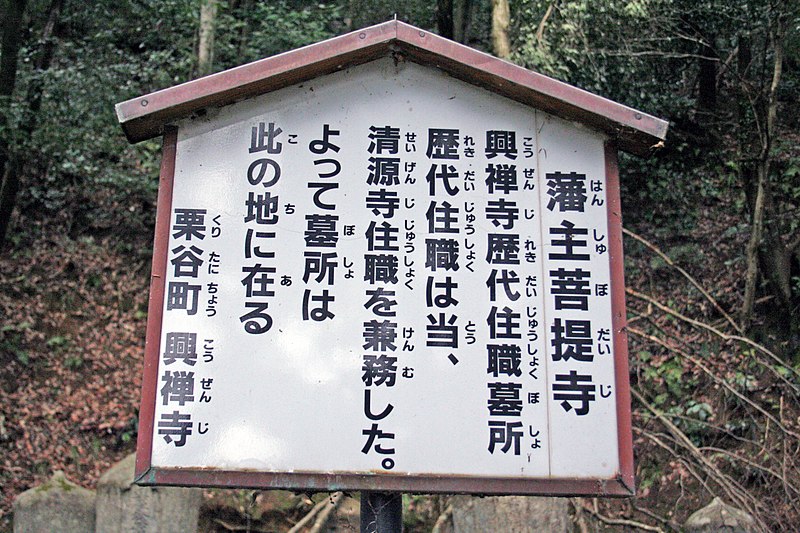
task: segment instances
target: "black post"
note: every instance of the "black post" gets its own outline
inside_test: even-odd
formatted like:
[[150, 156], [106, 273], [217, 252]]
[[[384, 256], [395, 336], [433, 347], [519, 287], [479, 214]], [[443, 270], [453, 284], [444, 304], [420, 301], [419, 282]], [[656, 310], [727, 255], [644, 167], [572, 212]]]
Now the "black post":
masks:
[[362, 533], [402, 533], [402, 494], [382, 492], [362, 491], [361, 496], [360, 519], [361, 524], [360, 529]]

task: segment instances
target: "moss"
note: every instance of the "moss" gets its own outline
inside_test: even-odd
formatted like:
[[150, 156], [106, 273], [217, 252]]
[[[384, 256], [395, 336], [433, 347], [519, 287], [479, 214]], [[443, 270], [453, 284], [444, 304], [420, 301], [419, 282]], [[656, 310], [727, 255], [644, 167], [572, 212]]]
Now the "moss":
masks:
[[76, 486], [69, 482], [61, 471], [56, 471], [48, 481], [41, 485], [35, 488], [35, 492], [45, 492], [53, 489], [54, 488], [59, 488], [65, 492], [69, 492], [76, 488]]

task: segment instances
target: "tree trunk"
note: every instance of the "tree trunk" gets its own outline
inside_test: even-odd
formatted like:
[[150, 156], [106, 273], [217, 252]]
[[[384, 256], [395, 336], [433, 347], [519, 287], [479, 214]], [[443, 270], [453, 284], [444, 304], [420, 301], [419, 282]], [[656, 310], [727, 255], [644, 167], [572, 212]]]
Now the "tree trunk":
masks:
[[[2, 42], [0, 50], [0, 132], [8, 126], [7, 115], [11, 99], [16, 83], [18, 56], [21, 40], [22, 20], [26, 5], [26, 0], [7, 0], [5, 8], [5, 22], [2, 28]], [[5, 241], [19, 186], [19, 180], [16, 165], [11, 154], [9, 140], [5, 137], [0, 137], [0, 195], [0, 248]]]
[[[56, 26], [61, 16], [64, 0], [52, 0], [48, 13], [48, 19], [41, 35], [42, 48], [35, 61], [34, 66], [37, 74], [29, 85], [26, 96], [27, 115], [28, 119], [20, 123], [21, 142], [29, 142], [37, 125], [42, 102], [43, 88], [43, 73], [49, 69], [55, 52], [56, 42], [53, 34]], [[0, 146], [0, 157], [5, 157], [3, 168], [3, 180], [0, 192], [0, 246], [4, 243], [20, 184], [20, 177], [26, 162], [22, 158], [10, 153], [9, 146]], [[24, 8], [24, 2], [20, 2]]]
[[7, 0], [5, 8], [5, 22], [2, 28], [2, 47], [0, 51], [0, 97], [8, 97], [12, 95], [16, 80], [18, 51], [21, 43], [21, 34], [22, 20], [27, 0]]
[[[238, 39], [237, 49], [239, 57], [246, 57], [245, 51], [249, 43], [250, 37], [250, 23], [246, 23], [242, 25]], [[235, 9], [239, 12], [239, 17], [247, 21], [247, 13], [252, 7], [252, 0], [241, 0], [238, 1]], [[231, 3], [231, 9], [234, 9], [233, 5]]]
[[466, 43], [468, 39], [469, 28], [471, 20], [472, 4], [472, 0], [455, 0], [453, 7], [453, 31], [454, 35], [453, 39], [457, 42], [462, 43]]
[[763, 231], [764, 208], [766, 192], [767, 179], [766, 174], [767, 168], [760, 164], [757, 171], [757, 179], [755, 200], [753, 209], [750, 238], [746, 250], [747, 268], [745, 278], [745, 291], [740, 323], [745, 330], [749, 328], [755, 299], [759, 269], [759, 253]]
[[42, 48], [35, 61], [35, 68], [37, 75], [29, 86], [26, 97], [26, 101], [29, 111], [29, 120], [25, 121], [22, 125], [28, 140], [37, 126], [38, 116], [42, 102], [44, 80], [43, 73], [49, 69], [55, 53], [57, 41], [54, 36], [56, 26], [61, 17], [64, 0], [52, 0], [48, 13], [48, 19], [43, 29], [41, 38]]
[[510, 10], [508, 0], [492, 0], [492, 35], [493, 51], [496, 56], [504, 59], [509, 57], [511, 50], [510, 42], [508, 34], [508, 30], [510, 23]]
[[453, 0], [437, 0], [437, 7], [436, 11], [437, 19], [437, 28], [439, 35], [448, 39], [454, 39], [453, 10]]
[[709, 35], [704, 38], [704, 42], [700, 45], [699, 76], [698, 107], [704, 111], [713, 113], [716, 109], [717, 97], [717, 62], [716, 53], [712, 45], [714, 40], [713, 36]]
[[[771, 150], [777, 114], [777, 92], [782, 73], [783, 51], [783, 20], [779, 17], [772, 29], [771, 36], [773, 48], [773, 76], [766, 95], [767, 106], [766, 115], [759, 137], [761, 144], [756, 173], [757, 180], [753, 210], [751, 235], [747, 247], [747, 268], [745, 280], [745, 291], [742, 312], [742, 326], [747, 330], [751, 321], [759, 271], [759, 257], [764, 236], [765, 207], [769, 193], [769, 175], [771, 163]], [[777, 297], [784, 312], [788, 312], [791, 294], [791, 287], [773, 286], [773, 293]], [[770, 238], [771, 243], [780, 249], [765, 250], [766, 254], [782, 254], [786, 252], [781, 239]], [[778, 271], [767, 272], [767, 278], [773, 283], [783, 284], [781, 280], [785, 277]], [[780, 264], [768, 262], [765, 266], [781, 268]], [[784, 298], [784, 294], [788, 294], [788, 298]]]
[[199, 28], [198, 61], [198, 76], [204, 76], [210, 74], [213, 69], [214, 41], [214, 36], [217, 7], [217, 0], [201, 0], [201, 6]]

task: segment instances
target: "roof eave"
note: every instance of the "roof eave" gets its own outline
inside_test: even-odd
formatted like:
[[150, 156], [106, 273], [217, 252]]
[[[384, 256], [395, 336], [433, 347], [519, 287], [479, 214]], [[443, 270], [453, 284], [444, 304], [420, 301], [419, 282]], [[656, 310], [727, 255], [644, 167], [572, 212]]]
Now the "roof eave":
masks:
[[667, 136], [668, 122], [636, 110], [398, 21], [390, 21], [351, 33], [126, 101], [116, 105], [118, 118], [129, 141], [133, 143], [161, 135], [166, 125], [210, 107], [219, 107], [305, 81], [394, 53], [401, 53], [409, 60], [437, 67], [455, 77], [565, 119], [582, 123], [607, 135], [614, 140], [620, 149], [639, 155], [646, 155]]
[[166, 125], [187, 117], [205, 108], [223, 106], [254, 96], [270, 92], [381, 57], [388, 52], [389, 44], [396, 39], [396, 24], [394, 20], [360, 31], [347, 34], [187, 82], [116, 104], [117, 117], [128, 140], [135, 143], [161, 135]]

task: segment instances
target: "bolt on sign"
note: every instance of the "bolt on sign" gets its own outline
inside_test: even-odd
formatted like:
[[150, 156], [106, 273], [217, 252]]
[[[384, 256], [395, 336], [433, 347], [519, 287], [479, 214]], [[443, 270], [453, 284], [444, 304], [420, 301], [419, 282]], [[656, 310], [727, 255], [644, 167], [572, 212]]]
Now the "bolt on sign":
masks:
[[164, 136], [136, 473], [139, 483], [331, 490], [352, 489], [419, 492], [630, 495], [634, 492], [627, 361], [617, 148], [642, 155], [666, 136], [666, 122], [396, 21], [389, 22], [121, 103], [116, 111], [130, 141]]

